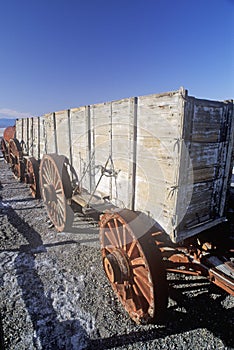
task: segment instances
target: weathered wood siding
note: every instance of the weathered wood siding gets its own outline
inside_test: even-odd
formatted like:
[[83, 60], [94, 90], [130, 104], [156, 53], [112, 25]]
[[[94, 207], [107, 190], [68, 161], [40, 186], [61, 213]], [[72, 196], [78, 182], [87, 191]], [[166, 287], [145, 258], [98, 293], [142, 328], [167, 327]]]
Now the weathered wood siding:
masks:
[[91, 166], [93, 176], [91, 186], [93, 192], [98, 183], [97, 193], [101, 196], [109, 196], [113, 203], [121, 207], [132, 207], [132, 184], [133, 162], [134, 106], [134, 99], [130, 98], [117, 101], [90, 106], [91, 145], [90, 146], [92, 159]]
[[15, 136], [19, 141], [21, 143], [23, 139], [23, 125], [22, 125], [24, 121], [24, 119], [17, 119], [15, 124], [16, 128], [16, 132]]
[[88, 125], [90, 116], [89, 115], [89, 106], [85, 107], [75, 108], [70, 110], [70, 117], [71, 143], [71, 147], [67, 155], [69, 159], [72, 158], [72, 161], [70, 160], [73, 166], [77, 173], [79, 181], [81, 181], [81, 186], [90, 191], [90, 185], [89, 187], [91, 172], [89, 162], [89, 142]]
[[127, 208], [134, 209], [135, 203], [135, 153], [136, 146], [135, 139], [135, 125], [137, 100], [133, 98], [128, 98], [112, 102], [111, 107], [109, 134], [110, 141], [109, 146], [109, 152], [113, 164], [109, 161], [108, 167], [112, 169], [115, 175], [109, 178], [109, 189], [113, 203], [120, 207], [126, 206]]
[[23, 119], [16, 122], [16, 134], [29, 154], [41, 159], [44, 153], [64, 154], [70, 161], [76, 171], [82, 188], [101, 197], [108, 197], [113, 204], [146, 213], [150, 217], [157, 221], [170, 236], [174, 242], [180, 241], [218, 223], [225, 219], [225, 210], [226, 194], [229, 183], [232, 165], [233, 131], [234, 124], [233, 103], [202, 100], [187, 96], [186, 90], [182, 89], [172, 92], [143, 96], [87, 106], [47, 114], [39, 118]]
[[24, 118], [23, 121], [23, 125], [22, 142], [22, 146], [24, 154], [28, 154], [29, 146], [29, 118]]
[[231, 160], [231, 156], [233, 145], [233, 103], [227, 103], [203, 100], [188, 97], [186, 101], [183, 137], [187, 148], [192, 166], [191, 171], [186, 171], [185, 157], [181, 158], [180, 176], [177, 206], [177, 227], [174, 234], [174, 240], [180, 240], [199, 231], [206, 224], [214, 223], [222, 220], [225, 216], [225, 211], [226, 193], [232, 167]]
[[56, 112], [54, 114], [54, 123], [55, 123], [54, 127], [56, 138], [56, 153], [65, 155], [69, 158], [69, 138], [68, 117], [68, 113], [67, 109], [62, 111]]
[[44, 114], [44, 128], [45, 142], [45, 146], [46, 154], [52, 153], [56, 153], [57, 151], [57, 139], [55, 121], [54, 113]]
[[135, 206], [137, 210], [142, 210], [155, 219], [164, 228], [166, 232], [173, 232], [175, 223], [174, 221], [176, 201], [177, 202], [178, 172], [180, 161], [180, 147], [182, 132], [183, 112], [181, 104], [181, 91], [173, 93], [169, 93], [157, 95], [144, 96], [138, 98], [137, 122], [136, 183], [135, 193], [136, 199]]
[[35, 157], [36, 159], [40, 159], [40, 118], [38, 117], [33, 117], [32, 120], [32, 138], [31, 151], [31, 155]]

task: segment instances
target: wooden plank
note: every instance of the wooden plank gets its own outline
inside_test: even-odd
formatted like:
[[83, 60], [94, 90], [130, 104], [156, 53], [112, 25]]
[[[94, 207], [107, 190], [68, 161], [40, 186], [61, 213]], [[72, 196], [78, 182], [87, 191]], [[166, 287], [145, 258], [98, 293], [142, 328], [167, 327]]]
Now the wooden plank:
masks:
[[39, 143], [39, 118], [35, 117], [33, 117], [32, 120], [32, 155], [36, 158], [34, 159], [39, 159], [39, 154], [40, 150]]
[[227, 135], [226, 154], [226, 162], [224, 170], [224, 174], [222, 188], [220, 188], [220, 202], [219, 215], [221, 216], [225, 215], [225, 208], [227, 197], [227, 191], [231, 181], [232, 172], [234, 164], [233, 156], [234, 136], [234, 108], [233, 101], [226, 103], [226, 114], [228, 122], [228, 130]]
[[174, 223], [175, 209], [177, 201], [178, 171], [180, 162], [181, 150], [183, 119], [183, 111], [181, 107], [181, 92], [178, 91], [174, 94], [165, 94], [162, 96], [154, 95], [139, 97], [139, 110], [137, 130], [137, 140], [136, 195], [136, 209], [147, 213], [157, 221], [164, 229], [168, 234], [172, 232], [174, 227]]
[[55, 141], [54, 126], [54, 113], [44, 114], [44, 126], [45, 144], [45, 148], [46, 154], [52, 153], [56, 153]]
[[56, 125], [56, 133], [57, 149], [57, 153], [60, 154], [65, 155], [69, 160], [70, 156], [70, 140], [69, 136], [68, 117], [68, 111], [66, 110], [62, 110], [64, 111], [55, 112], [54, 117], [55, 117]]
[[40, 137], [39, 141], [40, 147], [40, 157], [38, 158], [42, 159], [43, 155], [47, 153], [46, 144], [47, 144], [46, 141], [46, 137], [45, 139], [46, 134], [45, 129], [45, 123], [44, 116], [40, 116], [40, 122], [39, 126], [40, 130], [39, 131]]
[[152, 137], [156, 137], [160, 139], [164, 137], [168, 138], [177, 138], [180, 133], [181, 124], [180, 111], [178, 111], [178, 103], [180, 96], [179, 92], [176, 94], [171, 96], [170, 94], [159, 97], [156, 95], [151, 95], [147, 96], [139, 97], [138, 101], [138, 132], [139, 136], [148, 136], [152, 133]]
[[[103, 196], [109, 196], [115, 203], [119, 202], [122, 208], [123, 205], [129, 208], [132, 206], [132, 185], [133, 163], [132, 159], [133, 155], [134, 113], [134, 99], [125, 99], [108, 103], [99, 104], [90, 106], [91, 123], [92, 133], [92, 148], [95, 155], [94, 169], [95, 175], [95, 183], [99, 183], [97, 191]], [[116, 176], [107, 176], [107, 174], [101, 175], [101, 169], [105, 164], [109, 172], [116, 173]]]
[[[224, 109], [225, 105], [224, 103], [193, 99], [189, 97], [185, 108], [186, 114], [184, 129], [184, 137], [187, 139], [186, 144], [193, 167], [185, 172], [186, 166], [185, 157], [181, 157], [180, 183], [180, 187], [178, 191], [177, 218], [177, 228], [172, 236], [173, 240], [178, 242], [180, 240], [202, 231], [209, 221], [209, 225], [215, 224], [215, 218], [219, 217], [223, 220], [224, 210], [221, 214], [220, 208], [221, 198], [226, 198], [226, 190], [223, 191], [223, 187], [226, 180], [226, 167], [230, 170], [230, 158], [227, 162], [228, 146], [231, 140], [229, 135], [230, 126], [227, 125], [227, 120]], [[190, 177], [190, 184], [188, 180]], [[186, 205], [187, 209], [185, 213]]]
[[28, 154], [29, 156], [33, 156], [33, 117], [32, 119], [31, 117], [27, 119], [28, 124], [27, 129], [28, 129], [27, 132], [27, 138], [28, 150]]
[[15, 125], [16, 127], [16, 137], [19, 141], [20, 143], [22, 140], [22, 119], [16, 119]]
[[22, 137], [21, 144], [23, 151], [24, 154], [28, 154], [28, 144], [29, 146], [28, 139], [28, 127], [29, 121], [28, 123], [28, 118], [23, 118], [22, 121]]
[[219, 143], [202, 143], [192, 142], [190, 145], [190, 156], [193, 163], [193, 165], [194, 169], [205, 168], [209, 166], [212, 166], [219, 163]]
[[[73, 159], [73, 165], [77, 173], [79, 180], [83, 179], [82, 180], [82, 185], [88, 190], [90, 185], [89, 177], [89, 173], [87, 167], [89, 163], [88, 140], [87, 122], [86, 113], [86, 107], [81, 107], [79, 108], [70, 109], [71, 138], [71, 148]], [[84, 177], [82, 176], [86, 170], [86, 174]]]

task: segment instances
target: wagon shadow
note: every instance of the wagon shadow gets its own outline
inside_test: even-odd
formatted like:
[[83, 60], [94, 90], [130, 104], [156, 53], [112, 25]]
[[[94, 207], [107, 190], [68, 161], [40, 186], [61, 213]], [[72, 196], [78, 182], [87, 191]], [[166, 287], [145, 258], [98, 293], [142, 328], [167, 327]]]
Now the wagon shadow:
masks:
[[[14, 261], [14, 267], [18, 285], [21, 289], [23, 302], [32, 322], [34, 332], [33, 339], [33, 344], [35, 348], [48, 349], [70, 349], [75, 343], [77, 348], [82, 349], [88, 349], [89, 338], [85, 330], [81, 325], [79, 320], [74, 319], [66, 321], [59, 321], [58, 316], [53, 305], [53, 300], [50, 295], [45, 291], [43, 283], [37, 271], [35, 264], [35, 259], [33, 252], [41, 253], [46, 251], [47, 246], [53, 246], [57, 244], [44, 245], [40, 234], [27, 223], [9, 206], [5, 212], [8, 218], [8, 222], [27, 240], [28, 244], [22, 245], [17, 250], [18, 253]], [[78, 243], [75, 241], [70, 241], [66, 242], [58, 242], [58, 245], [64, 244]], [[8, 251], [6, 248], [4, 251]]]
[[[22, 291], [22, 296], [36, 334], [41, 344], [43, 349], [59, 349], [57, 342], [56, 333], [66, 337], [66, 341], [69, 342], [68, 338], [75, 334], [80, 333], [80, 342], [84, 342], [84, 349], [109, 349], [120, 346], [125, 346], [129, 344], [134, 344], [140, 341], [148, 341], [166, 337], [180, 333], [186, 332], [200, 328], [204, 328], [223, 341], [224, 345], [231, 347], [233, 346], [233, 309], [227, 309], [221, 305], [227, 296], [227, 294], [212, 284], [209, 284], [206, 279], [182, 280], [184, 279], [176, 280], [171, 279], [169, 282], [169, 295], [176, 305], [168, 307], [166, 322], [162, 325], [151, 326], [151, 329], [145, 329], [149, 326], [142, 326], [141, 330], [134, 331], [135, 326], [132, 327], [133, 331], [128, 334], [124, 334], [102, 339], [89, 339], [85, 331], [80, 324], [79, 320], [75, 320], [63, 322], [59, 321], [53, 306], [53, 301], [50, 295], [46, 295], [43, 283], [37, 272], [35, 264], [35, 259], [32, 253], [33, 250], [44, 250], [45, 252], [47, 247], [54, 245], [79, 243], [79, 241], [71, 241], [47, 244], [43, 244], [40, 234], [23, 220], [12, 208], [7, 208], [7, 214], [9, 223], [27, 240], [28, 244], [20, 247], [19, 253], [15, 261], [15, 267], [17, 274], [17, 281]], [[32, 299], [37, 301], [39, 313], [32, 308]], [[23, 266], [25, 256], [28, 261], [28, 266]], [[188, 291], [193, 292], [194, 296], [186, 295]], [[37, 285], [37, 295], [35, 292], [33, 285]], [[46, 323], [41, 322], [47, 317]], [[46, 316], [42, 313], [46, 309]], [[21, 273], [24, 272], [23, 279]], [[215, 295], [216, 299], [212, 296]]]
[[[165, 325], [170, 325], [177, 333], [200, 328], [205, 328], [223, 341], [226, 346], [234, 346], [233, 329], [234, 308], [227, 309], [221, 304], [226, 302], [225, 301], [228, 295], [226, 292], [211, 283], [208, 283], [206, 279], [198, 280], [194, 279], [192, 283], [189, 281], [183, 281], [181, 287], [181, 281], [175, 281], [180, 284], [179, 288], [171, 285], [169, 291], [169, 295], [176, 303], [176, 307], [172, 307], [168, 309], [168, 318], [170, 321]], [[192, 292], [196, 296], [186, 295], [187, 292]], [[177, 311], [178, 308], [184, 310], [183, 312]], [[202, 285], [198, 285], [200, 281]]]
[[[151, 325], [149, 330], [144, 329], [150, 326], [143, 326], [141, 331], [133, 331], [127, 334], [101, 339], [96, 339], [91, 341], [91, 348], [102, 349], [110, 349], [126, 345], [134, 344], [138, 342], [151, 341], [186, 332], [203, 328], [212, 333], [223, 342], [225, 346], [231, 347], [234, 345], [233, 332], [233, 322], [234, 312], [233, 308], [227, 310], [221, 305], [227, 296], [227, 294], [214, 285], [207, 283], [207, 279], [199, 280], [199, 286], [195, 280], [196, 287], [191, 281], [174, 281], [184, 285], [180, 289], [170, 284], [169, 291], [169, 295], [177, 304], [168, 308], [166, 315], [166, 319], [164, 323], [160, 325]], [[185, 295], [189, 291], [198, 292], [199, 294], [193, 297]], [[211, 297], [213, 293], [218, 297], [215, 300]], [[203, 290], [201, 293], [201, 287]]]
[[[65, 234], [68, 233], [74, 234], [78, 236], [79, 235], [88, 235], [86, 236], [92, 235], [94, 236], [93, 241], [98, 241], [99, 231], [98, 221], [89, 216], [86, 216], [83, 214], [75, 212], [74, 219], [72, 223], [69, 228], [66, 229]], [[90, 240], [89, 237], [88, 240]]]
[[[26, 187], [19, 186], [17, 187], [8, 187], [9, 192], [10, 191], [15, 191], [13, 190], [19, 191], [23, 191], [21, 192], [26, 191], [24, 190], [28, 188]], [[19, 185], [23, 185], [20, 183], [19, 181]], [[7, 186], [7, 183], [6, 184]]]
[[[11, 199], [5, 201], [8, 203], [21, 203], [35, 201], [35, 199], [31, 197], [25, 197], [27, 198], [23, 198]], [[18, 188], [17, 189], [18, 191]]]

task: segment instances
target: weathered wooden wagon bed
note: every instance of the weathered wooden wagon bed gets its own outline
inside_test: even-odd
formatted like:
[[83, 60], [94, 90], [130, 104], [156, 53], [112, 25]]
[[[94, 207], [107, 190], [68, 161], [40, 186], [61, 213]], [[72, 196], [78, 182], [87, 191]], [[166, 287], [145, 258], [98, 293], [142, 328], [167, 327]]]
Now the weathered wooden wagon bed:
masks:
[[82, 207], [84, 211], [95, 211], [100, 213], [100, 236], [104, 269], [114, 290], [130, 315], [137, 322], [149, 322], [160, 316], [167, 302], [167, 293], [165, 269], [186, 273], [203, 274], [232, 294], [233, 292], [233, 266], [222, 257], [221, 247], [215, 251], [214, 240], [207, 242], [197, 235], [205, 230], [213, 228], [226, 220], [226, 206], [233, 162], [233, 146], [234, 124], [233, 101], [214, 101], [199, 99], [187, 95], [187, 91], [182, 88], [177, 91], [125, 99], [82, 107], [51, 113], [38, 117], [17, 120], [15, 146], [23, 154], [19, 160], [25, 167], [27, 180], [31, 185], [33, 195], [39, 195], [39, 163], [41, 159], [40, 172], [41, 193], [46, 205], [50, 219], [58, 230], [67, 230], [72, 223], [74, 203]]

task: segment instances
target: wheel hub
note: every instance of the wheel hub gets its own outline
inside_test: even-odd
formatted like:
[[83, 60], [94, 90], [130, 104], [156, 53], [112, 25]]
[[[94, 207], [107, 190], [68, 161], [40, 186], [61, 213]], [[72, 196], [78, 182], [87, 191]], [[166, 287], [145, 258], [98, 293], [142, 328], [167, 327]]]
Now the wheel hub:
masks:
[[104, 269], [110, 281], [110, 282], [115, 283], [115, 282], [119, 283], [123, 283], [124, 281], [129, 280], [130, 272], [130, 270], [128, 260], [124, 253], [121, 249], [116, 249], [111, 253], [107, 254], [105, 258], [104, 259]]
[[44, 186], [44, 190], [45, 200], [47, 203], [54, 202], [58, 201], [57, 200], [57, 198], [55, 188], [53, 184], [45, 184]]

